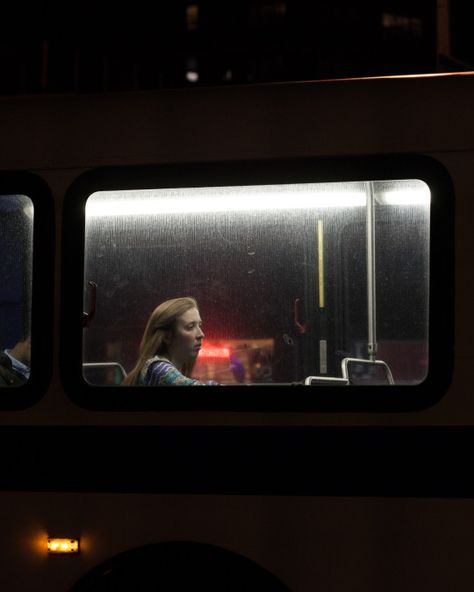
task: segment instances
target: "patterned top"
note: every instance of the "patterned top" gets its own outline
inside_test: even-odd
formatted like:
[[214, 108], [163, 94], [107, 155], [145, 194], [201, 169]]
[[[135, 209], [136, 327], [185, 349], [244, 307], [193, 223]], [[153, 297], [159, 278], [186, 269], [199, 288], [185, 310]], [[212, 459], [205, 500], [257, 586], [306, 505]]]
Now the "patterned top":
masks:
[[138, 384], [148, 386], [190, 386], [213, 385], [218, 385], [218, 383], [212, 380], [204, 382], [189, 378], [183, 375], [168, 359], [157, 356], [154, 356], [146, 361], [139, 375]]
[[30, 376], [30, 368], [26, 365], [11, 355], [10, 352], [11, 350], [6, 349], [3, 354], [7, 355], [11, 362], [12, 367], [14, 371], [23, 376], [25, 380], [28, 380]]

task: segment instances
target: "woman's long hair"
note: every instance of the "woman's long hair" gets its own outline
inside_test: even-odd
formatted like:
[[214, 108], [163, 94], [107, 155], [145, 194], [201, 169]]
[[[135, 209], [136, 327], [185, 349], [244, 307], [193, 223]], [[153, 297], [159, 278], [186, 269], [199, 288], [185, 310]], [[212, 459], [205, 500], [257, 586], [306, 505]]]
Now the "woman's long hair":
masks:
[[[139, 349], [139, 355], [137, 363], [122, 382], [123, 385], [137, 385], [140, 372], [148, 359], [156, 355], [167, 355], [167, 346], [165, 342], [165, 337], [170, 334], [173, 336], [177, 318], [192, 308], [197, 308], [197, 302], [192, 297], [180, 297], [182, 298], [170, 299], [160, 304], [151, 314], [142, 337]], [[182, 368], [178, 368], [184, 375], [190, 376], [195, 363], [195, 359], [191, 362], [185, 364]]]

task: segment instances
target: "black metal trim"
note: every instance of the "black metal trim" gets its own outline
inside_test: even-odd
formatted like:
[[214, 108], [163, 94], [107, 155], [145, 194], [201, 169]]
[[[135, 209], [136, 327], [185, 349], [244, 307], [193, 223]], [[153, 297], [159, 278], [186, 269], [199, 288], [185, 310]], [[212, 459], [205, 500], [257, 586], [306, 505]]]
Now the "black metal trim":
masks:
[[31, 374], [29, 379], [24, 385], [0, 389], [0, 410], [18, 410], [27, 408], [38, 402], [45, 393], [52, 375], [53, 341], [54, 281], [54, 234], [55, 222], [53, 201], [49, 187], [41, 178], [28, 172], [1, 172], [0, 177], [0, 195], [25, 195], [31, 199], [34, 207], [33, 230], [32, 302], [31, 331], [32, 337], [31, 360]]
[[[0, 491], [106, 492], [177, 494], [338, 496], [365, 497], [421, 497], [474, 498], [474, 479], [471, 467], [471, 454], [474, 431], [473, 427], [322, 427], [232, 427], [62, 426], [22, 427], [14, 426], [0, 429], [0, 447], [10, 452], [0, 457]], [[60, 454], [44, 452], [48, 442], [60, 442], [64, 444]]]
[[[395, 412], [420, 410], [436, 403], [446, 391], [451, 381], [453, 366], [454, 322], [454, 192], [449, 172], [437, 161], [424, 155], [385, 155], [381, 156], [289, 159], [284, 160], [196, 163], [103, 168], [86, 172], [75, 181], [66, 194], [63, 215], [62, 307], [61, 328], [61, 374], [66, 392], [77, 405], [94, 410], [241, 411], [288, 412]], [[82, 376], [82, 297], [83, 291], [85, 202], [92, 192], [104, 190], [149, 189], [153, 188], [285, 183], [377, 180], [419, 178], [429, 185], [432, 193], [430, 243], [429, 371], [426, 379], [417, 386], [357, 387], [336, 390], [324, 386], [317, 390], [292, 386], [265, 386], [212, 388], [198, 387], [191, 389], [160, 389], [160, 397], [150, 397], [150, 393], [136, 387], [95, 387], [86, 383]]]

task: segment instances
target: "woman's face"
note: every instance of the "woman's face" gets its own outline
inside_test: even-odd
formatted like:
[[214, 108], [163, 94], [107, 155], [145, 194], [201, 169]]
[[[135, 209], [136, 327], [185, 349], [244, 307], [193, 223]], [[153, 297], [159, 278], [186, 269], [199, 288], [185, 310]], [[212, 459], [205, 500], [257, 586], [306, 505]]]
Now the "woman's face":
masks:
[[202, 330], [202, 321], [199, 312], [197, 308], [192, 308], [177, 318], [175, 330], [168, 348], [168, 352], [171, 360], [179, 366], [195, 359], [198, 355], [201, 347], [204, 334]]

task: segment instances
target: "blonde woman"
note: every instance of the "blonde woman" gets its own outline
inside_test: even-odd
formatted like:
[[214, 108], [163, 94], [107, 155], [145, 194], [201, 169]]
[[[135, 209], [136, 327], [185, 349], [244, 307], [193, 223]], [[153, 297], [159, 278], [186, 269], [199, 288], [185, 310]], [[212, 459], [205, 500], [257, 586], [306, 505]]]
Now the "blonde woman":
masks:
[[166, 386], [177, 386], [216, 385], [216, 381], [201, 382], [190, 377], [201, 347], [204, 336], [201, 319], [196, 301], [188, 296], [164, 301], [152, 313], [147, 324], [140, 344], [139, 357], [135, 366], [124, 380], [123, 385]]

